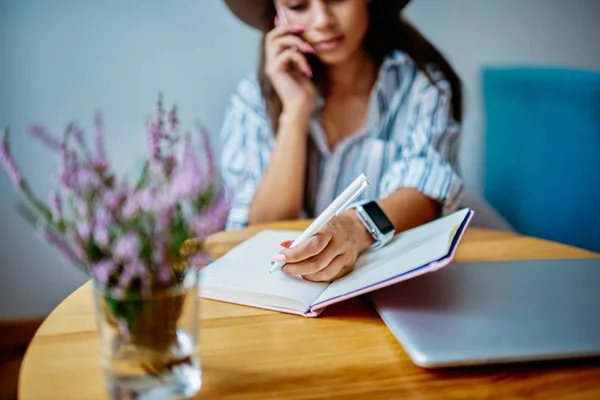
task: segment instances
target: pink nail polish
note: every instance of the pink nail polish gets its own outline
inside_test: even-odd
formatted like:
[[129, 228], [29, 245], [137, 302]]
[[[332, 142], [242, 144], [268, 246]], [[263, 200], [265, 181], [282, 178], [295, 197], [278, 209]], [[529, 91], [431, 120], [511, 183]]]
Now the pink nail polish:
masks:
[[286, 262], [286, 258], [285, 255], [278, 253], [280, 254], [275, 254], [272, 258], [272, 260], [279, 262]]

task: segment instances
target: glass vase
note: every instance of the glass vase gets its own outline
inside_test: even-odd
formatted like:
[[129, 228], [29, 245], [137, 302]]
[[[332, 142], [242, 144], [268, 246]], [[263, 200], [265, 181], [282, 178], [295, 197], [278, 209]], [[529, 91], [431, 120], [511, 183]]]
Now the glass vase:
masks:
[[98, 325], [101, 358], [104, 370], [107, 390], [112, 399], [175, 399], [192, 397], [200, 390], [202, 382], [202, 373], [198, 339], [199, 314], [198, 309], [198, 271], [190, 268], [185, 274], [182, 283], [167, 290], [149, 293], [124, 296], [116, 291], [94, 284], [94, 295]]

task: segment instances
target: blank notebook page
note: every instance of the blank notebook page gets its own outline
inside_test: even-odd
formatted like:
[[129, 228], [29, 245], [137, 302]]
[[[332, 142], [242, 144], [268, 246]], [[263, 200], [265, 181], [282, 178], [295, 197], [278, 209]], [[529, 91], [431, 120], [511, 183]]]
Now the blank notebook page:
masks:
[[279, 270], [269, 274], [272, 256], [281, 250], [280, 242], [294, 239], [302, 233], [298, 231], [277, 231], [267, 230], [257, 234], [233, 249], [201, 271], [201, 286], [217, 290], [221, 288], [231, 291], [292, 299], [296, 300], [308, 306], [321, 294], [328, 284], [311, 282], [288, 275]]

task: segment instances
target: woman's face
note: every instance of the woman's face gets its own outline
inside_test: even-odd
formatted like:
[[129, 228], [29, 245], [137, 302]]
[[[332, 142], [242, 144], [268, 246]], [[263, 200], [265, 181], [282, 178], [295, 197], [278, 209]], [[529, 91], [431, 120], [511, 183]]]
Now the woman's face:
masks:
[[315, 49], [317, 57], [326, 64], [337, 64], [342, 63], [352, 57], [362, 45], [368, 26], [368, 4], [370, 0], [275, 0], [275, 3], [283, 13], [288, 23], [294, 25], [303, 25], [305, 29], [301, 37]]

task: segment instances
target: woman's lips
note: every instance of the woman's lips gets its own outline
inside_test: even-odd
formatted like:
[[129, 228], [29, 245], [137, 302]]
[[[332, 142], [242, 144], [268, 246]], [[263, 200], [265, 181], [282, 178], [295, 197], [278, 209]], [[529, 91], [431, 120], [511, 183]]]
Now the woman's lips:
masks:
[[337, 48], [343, 40], [343, 35], [342, 35], [326, 40], [315, 42], [313, 44], [313, 48], [318, 51], [331, 51]]

